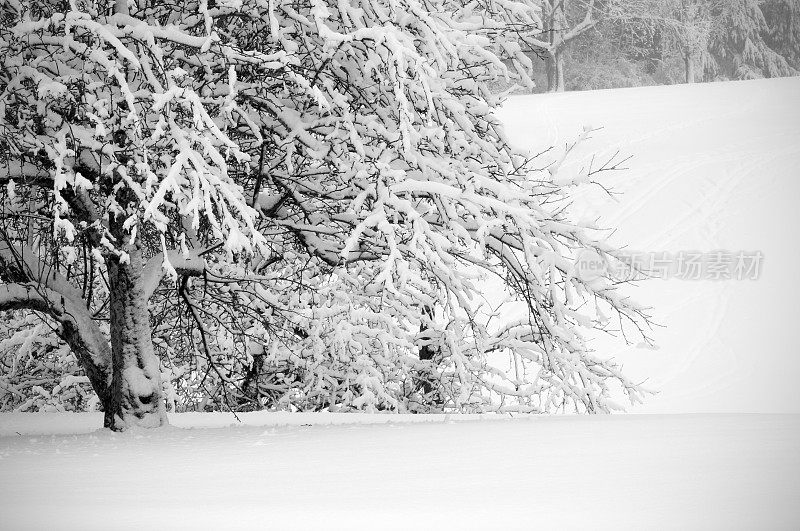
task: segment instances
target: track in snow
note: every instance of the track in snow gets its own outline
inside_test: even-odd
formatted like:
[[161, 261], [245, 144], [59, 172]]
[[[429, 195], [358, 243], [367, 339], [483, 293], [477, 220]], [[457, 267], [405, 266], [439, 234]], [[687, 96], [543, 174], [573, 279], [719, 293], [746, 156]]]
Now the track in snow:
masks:
[[501, 113], [512, 143], [537, 153], [550, 144], [560, 146], [574, 141], [585, 126], [603, 127], [577, 149], [571, 165], [565, 165], [562, 175], [585, 165], [593, 155], [601, 162], [620, 150], [623, 156], [632, 155], [627, 171], [608, 175], [604, 182], [622, 194], [616, 201], [592, 185], [580, 185], [577, 203], [587, 218], [601, 217], [601, 225], [618, 229], [611, 241], [639, 251], [762, 251], [765, 255], [761, 278], [756, 281], [710, 281], [652, 280], [628, 291], [636, 300], [654, 308], [655, 321], [665, 327], [653, 331], [659, 350], [639, 349], [600, 337], [593, 345], [604, 356], [620, 359], [634, 379], [646, 379], [661, 393], [633, 411], [653, 413], [720, 412], [771, 412], [800, 413], [800, 387], [795, 382], [800, 366], [796, 323], [800, 322], [800, 284], [797, 271], [800, 264], [800, 207], [800, 77], [792, 78], [510, 97]]

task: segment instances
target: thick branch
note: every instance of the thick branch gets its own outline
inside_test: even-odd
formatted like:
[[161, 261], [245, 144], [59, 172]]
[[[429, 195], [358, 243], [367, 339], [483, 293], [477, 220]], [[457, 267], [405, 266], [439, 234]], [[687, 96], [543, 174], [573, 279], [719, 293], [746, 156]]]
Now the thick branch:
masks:
[[562, 46], [596, 25], [597, 21], [593, 17], [595, 0], [591, 0], [586, 8], [587, 10], [583, 21], [567, 33], [562, 36], [561, 43]]
[[25, 283], [8, 283], [0, 284], [0, 311], [23, 309], [41, 312], [50, 316], [59, 324], [57, 334], [68, 345], [79, 361], [102, 403], [107, 405], [110, 394], [112, 368], [110, 347], [106, 339], [88, 311], [83, 306], [74, 304], [70, 297], [34, 282]]
[[165, 259], [164, 253], [160, 253], [151, 258], [145, 265], [143, 273], [144, 290], [145, 298], [149, 300], [168, 271], [170, 266], [178, 274], [184, 276], [202, 276], [206, 270], [206, 264], [200, 253], [190, 253], [189, 256], [184, 256], [179, 250], [168, 251]]
[[[12, 180], [19, 183], [42, 188], [52, 192], [53, 186], [53, 178], [51, 173], [40, 164], [22, 160], [13, 159], [4, 161], [0, 166], [0, 184], [6, 184]], [[101, 213], [92, 201], [87, 191], [83, 189], [66, 188], [61, 191], [62, 197], [72, 209], [74, 215], [80, 220], [90, 224], [102, 218]], [[100, 168], [89, 150], [84, 149], [74, 162], [75, 170], [88, 175], [99, 174]], [[99, 241], [99, 235], [95, 238]]]

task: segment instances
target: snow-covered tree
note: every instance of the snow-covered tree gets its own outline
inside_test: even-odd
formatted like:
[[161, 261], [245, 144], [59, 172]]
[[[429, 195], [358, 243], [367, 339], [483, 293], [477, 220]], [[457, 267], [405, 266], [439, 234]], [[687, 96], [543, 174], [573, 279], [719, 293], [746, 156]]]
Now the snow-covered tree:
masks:
[[575, 89], [614, 88], [677, 80], [679, 75], [671, 76], [672, 72], [680, 63], [684, 71], [683, 79], [693, 83], [708, 56], [707, 47], [714, 21], [714, 0], [638, 0], [620, 5], [599, 3], [595, 8], [595, 25], [575, 38], [568, 48], [564, 62], [569, 71], [565, 78], [565, 87]]
[[671, 16], [665, 19], [661, 25], [664, 45], [667, 51], [678, 54], [684, 63], [685, 83], [694, 83], [702, 74], [710, 60], [708, 49], [715, 25], [719, 24], [718, 19], [722, 3], [718, 0], [674, 0], [666, 4]]
[[567, 16], [572, 6], [565, 0], [542, 0], [541, 5], [543, 26], [542, 27], [543, 33], [540, 41], [532, 41], [532, 45], [544, 54], [545, 67], [547, 78], [547, 92], [565, 91], [564, 73], [564, 55], [569, 43], [595, 25], [597, 21], [594, 17], [594, 0], [585, 4], [581, 3], [583, 17], [577, 22], [570, 21]]
[[528, 47], [544, 57], [547, 80], [547, 91], [552, 92], [565, 91], [565, 58], [570, 47], [583, 36], [601, 24], [616, 23], [628, 23], [632, 21], [653, 20], [664, 20], [662, 2], [650, 0], [539, 0], [542, 23], [542, 32], [534, 37], [526, 35], [521, 39]]
[[[618, 255], [594, 226], [572, 223], [568, 207], [573, 183], [591, 181], [599, 168], [587, 168], [573, 179], [510, 148], [493, 110], [501, 101], [487, 86], [500, 76], [530, 84], [528, 60], [515, 36], [540, 25], [536, 5], [521, 1], [491, 0], [484, 3], [406, 0], [228, 0], [170, 3], [153, 0], [11, 2], [0, 4], [0, 194], [0, 309], [6, 311], [3, 352], [26, 340], [26, 352], [42, 353], [64, 348], [34, 335], [50, 333], [66, 345], [91, 384], [110, 428], [164, 425], [166, 406], [206, 407], [213, 400], [234, 407], [546, 412], [565, 408], [595, 413], [618, 408], [611, 394], [616, 383], [636, 402], [643, 391], [587, 346], [580, 329], [645, 330], [645, 311], [622, 294], [614, 277], [582, 278], [574, 262], [586, 248], [611, 261]], [[494, 326], [479, 306], [475, 274], [497, 275], [527, 310], [525, 319]], [[493, 361], [501, 353], [522, 366], [511, 376]]]
[[795, 72], [782, 55], [768, 45], [765, 39], [769, 37], [770, 31], [761, 9], [759, 0], [725, 0], [722, 4], [719, 19], [709, 44], [709, 49], [715, 61], [713, 71], [718, 75], [731, 79], [747, 79], [769, 77], [778, 77], [791, 75]]
[[740, 0], [663, 0], [607, 1], [571, 0], [565, 2], [541, 0], [544, 33], [520, 40], [544, 59], [545, 83], [549, 90], [607, 88], [643, 84], [703, 81], [716, 78], [727, 79], [792, 75], [797, 69], [800, 31], [797, 0], [744, 1]]
[[760, 6], [768, 28], [768, 34], [763, 37], [770, 48], [784, 57], [795, 70], [800, 70], [800, 0], [768, 0]]

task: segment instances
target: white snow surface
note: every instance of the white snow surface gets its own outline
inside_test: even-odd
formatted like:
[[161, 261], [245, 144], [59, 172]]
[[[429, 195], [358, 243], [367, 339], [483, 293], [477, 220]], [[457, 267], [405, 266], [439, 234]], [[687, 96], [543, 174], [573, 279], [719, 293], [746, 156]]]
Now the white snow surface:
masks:
[[638, 412], [717, 411], [704, 414], [532, 417], [250, 413], [241, 416], [241, 424], [229, 414], [171, 414], [171, 428], [114, 433], [101, 429], [101, 414], [0, 414], [0, 529], [546, 529], [799, 529], [800, 517], [800, 415], [729, 414], [724, 411], [800, 412], [796, 326], [800, 311], [795, 270], [800, 256], [799, 225], [800, 78], [777, 80], [514, 97], [502, 112], [515, 143], [534, 148], [575, 139], [584, 126], [605, 127], [578, 151], [578, 161], [593, 152], [633, 154], [629, 171], [611, 176], [610, 184], [625, 194], [617, 203], [585, 185], [580, 202], [588, 215], [602, 214], [607, 225], [620, 228], [614, 239], [642, 250], [762, 250], [767, 258], [759, 281], [695, 282], [674, 280], [646, 282], [635, 294], [638, 299], [656, 307], [656, 319], [667, 327], [655, 331], [660, 351], [620, 348], [618, 343], [597, 341], [625, 363], [629, 374], [647, 376], [661, 393]]
[[[242, 416], [244, 424], [230, 427], [233, 416], [220, 414], [180, 414], [171, 416], [172, 428], [115, 433], [95, 428], [103, 422], [99, 414], [0, 414], [0, 528], [8, 529], [500, 529], [798, 529], [800, 517], [800, 415], [649, 415], [462, 418], [443, 416], [255, 413]], [[70, 435], [49, 434], [66, 430]]]
[[668, 252], [761, 251], [764, 256], [759, 280], [708, 280], [652, 279], [626, 291], [638, 302], [654, 309], [656, 351], [627, 345], [621, 338], [597, 337], [592, 346], [602, 355], [622, 361], [626, 374], [659, 393], [642, 406], [628, 409], [635, 413], [694, 413], [711, 412], [800, 413], [800, 360], [796, 330], [800, 317], [800, 284], [797, 271], [800, 266], [800, 118], [800, 77], [509, 97], [501, 114], [512, 143], [533, 152], [574, 142], [585, 127], [602, 128], [581, 145], [557, 175], [562, 178], [574, 175], [593, 157], [601, 163], [619, 150], [621, 157], [632, 156], [625, 171], [601, 176], [603, 184], [622, 194], [612, 198], [597, 186], [580, 184], [576, 204], [586, 218], [616, 230], [610, 241], [641, 252]]

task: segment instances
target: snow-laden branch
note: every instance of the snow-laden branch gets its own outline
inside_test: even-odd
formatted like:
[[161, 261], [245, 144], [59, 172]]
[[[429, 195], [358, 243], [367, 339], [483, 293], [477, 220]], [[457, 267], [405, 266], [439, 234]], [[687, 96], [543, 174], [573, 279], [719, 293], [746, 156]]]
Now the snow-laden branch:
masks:
[[[430, 2], [416, 0], [262, 1], [139, 4], [122, 0], [113, 17], [97, 2], [73, 3], [38, 19], [15, 14], [0, 32], [0, 52], [5, 82], [0, 125], [14, 152], [0, 152], [0, 167], [43, 182], [25, 194], [42, 198], [44, 214], [13, 225], [12, 242], [39, 241], [53, 271], [18, 258], [8, 281], [64, 292], [67, 305], [103, 309], [104, 297], [118, 302], [114, 312], [137, 307], [135, 342], [126, 352], [149, 352], [145, 322], [153, 325], [152, 342], [164, 361], [194, 367], [180, 378], [194, 396], [222, 388], [237, 398], [235, 375], [247, 375], [248, 390], [258, 389], [253, 375], [266, 366], [287, 389], [283, 398], [296, 407], [414, 408], [414, 400], [424, 409], [553, 411], [567, 404], [579, 411], [609, 411], [608, 388], [615, 381], [628, 385], [611, 365], [596, 362], [579, 331], [599, 325], [598, 305], [641, 323], [642, 314], [613, 288], [612, 278], [586, 283], [576, 274], [575, 259], [583, 248], [614, 256], [596, 235], [572, 223], [565, 211], [571, 194], [546, 171], [533, 170], [527, 154], [511, 149], [494, 111], [502, 100], [489, 88], [499, 77], [528, 84], [531, 64], [518, 42], [542, 34], [537, 1]], [[492, 327], [479, 314], [477, 276], [496, 273], [529, 317], [506, 327]], [[505, 379], [486, 360], [499, 352], [518, 356], [523, 375]], [[188, 281], [148, 301], [165, 276], [208, 275], [201, 292]], [[112, 270], [130, 281], [107, 294], [103, 280], [113, 281]], [[192, 321], [186, 323], [177, 296], [191, 301]], [[41, 174], [18, 161], [42, 161]]]
[[595, 0], [590, 0], [585, 7], [586, 12], [583, 20], [574, 27], [561, 36], [561, 46], [565, 45], [590, 29], [596, 25], [597, 21], [594, 17], [594, 8]]
[[150, 299], [164, 277], [169, 275], [176, 276], [202, 276], [206, 269], [206, 263], [202, 256], [202, 252], [191, 252], [187, 254], [177, 250], [173, 250], [166, 253], [160, 253], [151, 258], [145, 265], [143, 273], [144, 295], [147, 300]]
[[108, 397], [111, 383], [112, 368], [111, 353], [108, 342], [86, 308], [81, 305], [76, 305], [69, 292], [65, 294], [37, 282], [0, 283], [0, 311], [19, 309], [38, 311], [49, 316], [59, 325], [58, 334], [69, 346], [80, 362], [99, 397], [103, 400]]

